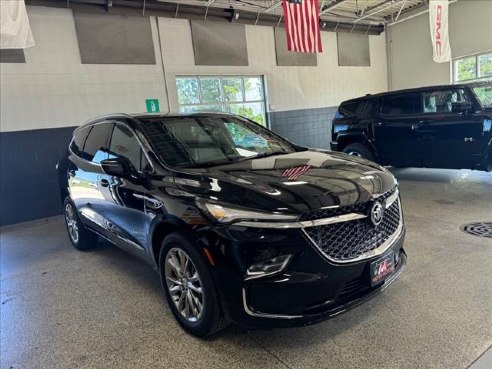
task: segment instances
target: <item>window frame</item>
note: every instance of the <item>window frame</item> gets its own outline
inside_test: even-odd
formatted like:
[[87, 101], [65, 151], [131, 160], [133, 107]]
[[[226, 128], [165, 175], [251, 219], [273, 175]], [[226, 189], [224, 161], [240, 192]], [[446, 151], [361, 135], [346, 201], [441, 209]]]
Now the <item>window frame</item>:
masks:
[[[468, 83], [475, 82], [488, 81], [492, 81], [492, 75], [488, 76], [480, 76], [480, 57], [486, 55], [492, 55], [492, 50], [487, 51], [469, 55], [456, 58], [453, 59], [451, 64], [452, 72], [452, 76], [453, 84]], [[476, 68], [475, 78], [467, 79], [459, 79], [458, 76], [458, 69], [457, 71], [458, 62], [465, 59], [469, 59], [470, 58], [475, 58], [475, 64]]]
[[[270, 128], [267, 106], [267, 96], [266, 81], [264, 76], [255, 74], [251, 75], [246, 75], [242, 74], [238, 75], [234, 74], [228, 75], [175, 75], [175, 85], [179, 111], [181, 112], [182, 107], [216, 106], [218, 107], [217, 112], [228, 114], [229, 113], [221, 108], [228, 106], [261, 103], [263, 107], [263, 111], [264, 125], [258, 122], [256, 122], [266, 128]], [[198, 87], [198, 95], [199, 103], [191, 103], [181, 104], [179, 100], [179, 93], [177, 83], [178, 79], [196, 79]], [[220, 87], [220, 94], [221, 100], [218, 102], [203, 102], [202, 83], [201, 79], [219, 79]], [[223, 80], [234, 78], [241, 79], [241, 90], [243, 98], [243, 101], [226, 102], [224, 98], [225, 96]], [[244, 80], [249, 78], [259, 78], [261, 81], [262, 94], [263, 99], [259, 100], [247, 100]], [[197, 112], [202, 112], [208, 110], [197, 110]], [[249, 119], [249, 117], [243, 117]]]

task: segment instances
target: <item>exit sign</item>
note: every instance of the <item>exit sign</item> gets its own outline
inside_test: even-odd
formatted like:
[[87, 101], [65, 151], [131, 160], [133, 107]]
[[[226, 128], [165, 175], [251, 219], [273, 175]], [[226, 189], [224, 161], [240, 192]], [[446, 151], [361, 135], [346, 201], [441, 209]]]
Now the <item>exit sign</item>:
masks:
[[159, 100], [157, 99], [148, 99], [146, 100], [146, 104], [147, 112], [150, 113], [156, 113], [160, 112]]

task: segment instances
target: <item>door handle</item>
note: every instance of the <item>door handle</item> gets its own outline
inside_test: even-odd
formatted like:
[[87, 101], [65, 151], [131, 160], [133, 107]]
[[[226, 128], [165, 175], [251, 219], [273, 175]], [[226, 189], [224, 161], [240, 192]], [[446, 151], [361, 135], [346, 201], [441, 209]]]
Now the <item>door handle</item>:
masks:
[[99, 185], [101, 185], [103, 187], [108, 187], [109, 185], [109, 181], [106, 179], [102, 179], [100, 180], [99, 181]]

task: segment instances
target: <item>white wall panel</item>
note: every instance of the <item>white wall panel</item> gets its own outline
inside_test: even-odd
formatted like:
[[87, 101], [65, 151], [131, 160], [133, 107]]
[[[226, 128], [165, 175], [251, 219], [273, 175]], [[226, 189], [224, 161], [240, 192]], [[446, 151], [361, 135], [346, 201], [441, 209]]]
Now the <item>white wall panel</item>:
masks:
[[[158, 65], [90, 65], [81, 63], [72, 10], [29, 6], [28, 13], [37, 44], [34, 48], [26, 50], [26, 64], [1, 64], [1, 131], [11, 131], [70, 126], [77, 125], [91, 117], [112, 112], [141, 112], [145, 110], [145, 98], [159, 98], [162, 112], [167, 112], [167, 99], [162, 66], [159, 62], [159, 41], [156, 18], [151, 18], [154, 43]], [[372, 67], [338, 67], [336, 33], [322, 32], [324, 53], [318, 55], [318, 67], [276, 67], [276, 60], [273, 28], [260, 26], [245, 26], [249, 57], [249, 66], [195, 66], [190, 24], [187, 20], [159, 18], [159, 25], [171, 110], [178, 111], [175, 76], [186, 74], [201, 75], [205, 74], [230, 75], [265, 75], [268, 103], [277, 111], [337, 106], [343, 100], [370, 93], [385, 91], [387, 87], [386, 49], [384, 36], [369, 36]]]

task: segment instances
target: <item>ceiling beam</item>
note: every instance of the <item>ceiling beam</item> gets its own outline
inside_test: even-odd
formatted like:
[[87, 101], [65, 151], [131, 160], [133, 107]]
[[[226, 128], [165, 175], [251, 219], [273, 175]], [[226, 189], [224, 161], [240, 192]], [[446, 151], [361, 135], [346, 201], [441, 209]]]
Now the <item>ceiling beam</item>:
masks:
[[269, 7], [264, 10], [264, 12], [269, 12], [273, 11], [278, 7], [281, 5], [282, 0], [278, 0], [278, 1]]
[[[390, 4], [389, 4], [384, 7], [377, 10], [375, 10], [369, 13], [367, 13], [363, 16], [354, 21], [354, 24], [359, 22], [376, 14], [380, 13], [393, 7], [396, 5], [400, 4], [400, 3], [405, 0], [390, 0], [392, 1], [387, 1], [386, 4], [390, 2], [392, 3]], [[378, 6], [377, 6], [378, 8], [380, 7]]]
[[341, 5], [347, 1], [348, 0], [336, 0], [329, 5], [324, 7], [322, 5], [322, 8], [320, 14], [321, 15], [322, 15], [332, 10], [337, 8]]

